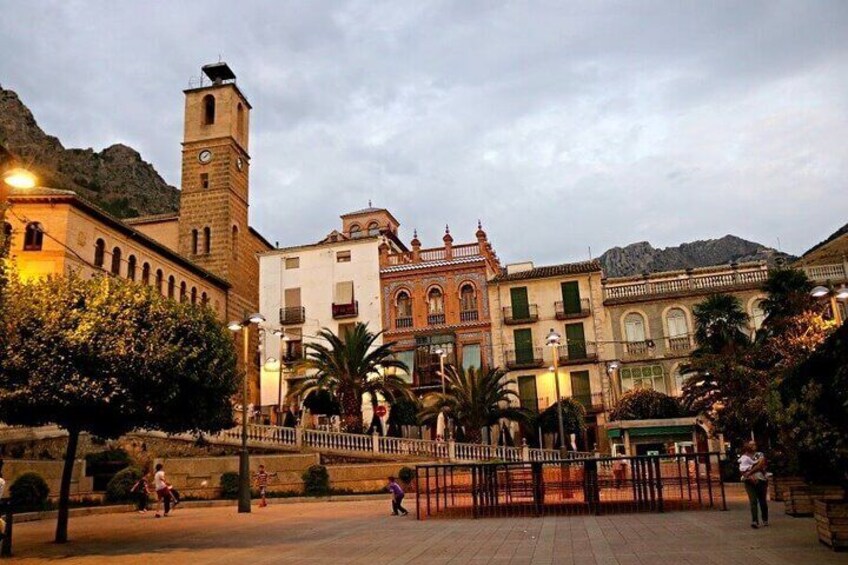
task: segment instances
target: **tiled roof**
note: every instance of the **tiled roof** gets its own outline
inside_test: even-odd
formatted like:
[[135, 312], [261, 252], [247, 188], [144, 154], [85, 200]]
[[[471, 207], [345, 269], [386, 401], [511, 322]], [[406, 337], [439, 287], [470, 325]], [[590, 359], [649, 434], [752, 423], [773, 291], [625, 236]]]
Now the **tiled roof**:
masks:
[[141, 216], [133, 218], [125, 219], [124, 222], [131, 225], [136, 225], [150, 223], [154, 223], [166, 221], [172, 221], [179, 220], [179, 213], [163, 213], [160, 214]]
[[414, 270], [428, 269], [429, 268], [455, 265], [460, 264], [466, 264], [485, 261], [484, 256], [476, 256], [465, 257], [448, 260], [442, 260], [405, 264], [386, 267], [380, 270], [381, 273], [390, 273]]
[[341, 216], [342, 218], [350, 216], [358, 215], [384, 211], [388, 211], [384, 208], [372, 207], [369, 207], [343, 214]]
[[601, 271], [601, 264], [596, 260], [584, 262], [564, 264], [538, 267], [514, 273], [507, 273], [506, 268], [494, 278], [492, 282], [502, 282], [572, 275], [589, 273]]

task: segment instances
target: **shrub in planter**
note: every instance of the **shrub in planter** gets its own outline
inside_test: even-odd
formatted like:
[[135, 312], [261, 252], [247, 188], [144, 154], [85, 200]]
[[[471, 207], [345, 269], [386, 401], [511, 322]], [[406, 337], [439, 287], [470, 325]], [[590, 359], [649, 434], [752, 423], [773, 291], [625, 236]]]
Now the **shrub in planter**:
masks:
[[134, 494], [130, 490], [134, 485], [142, 476], [142, 470], [137, 467], [128, 467], [115, 474], [113, 478], [108, 483], [106, 489], [106, 500], [110, 502], [124, 502], [134, 498]]
[[312, 465], [303, 473], [302, 478], [304, 482], [304, 493], [309, 496], [327, 496], [330, 492], [330, 483], [328, 471], [324, 465]]
[[406, 485], [410, 485], [415, 478], [415, 470], [409, 467], [404, 466], [399, 470], [398, 475], [399, 480]]
[[220, 476], [221, 497], [225, 499], [237, 499], [239, 491], [239, 473], [235, 472], [225, 472]]
[[33, 472], [28, 472], [19, 476], [12, 484], [9, 490], [10, 500], [12, 504], [15, 508], [23, 511], [30, 510], [41, 510], [45, 508], [49, 492], [49, 487], [41, 476]]

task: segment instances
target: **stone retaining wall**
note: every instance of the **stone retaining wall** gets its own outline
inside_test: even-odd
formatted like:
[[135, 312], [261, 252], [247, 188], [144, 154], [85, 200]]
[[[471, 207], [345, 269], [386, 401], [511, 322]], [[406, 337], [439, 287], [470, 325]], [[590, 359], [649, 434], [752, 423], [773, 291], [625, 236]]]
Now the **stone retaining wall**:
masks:
[[[9, 496], [9, 488], [19, 476], [27, 472], [34, 472], [40, 475], [46, 482], [50, 490], [50, 497], [58, 497], [64, 461], [49, 461], [14, 459], [6, 459], [3, 468], [3, 475], [7, 482], [5, 496]], [[71, 482], [71, 497], [75, 498], [92, 495], [93, 479], [85, 476], [86, 464], [84, 460], [76, 460], [74, 467]]]

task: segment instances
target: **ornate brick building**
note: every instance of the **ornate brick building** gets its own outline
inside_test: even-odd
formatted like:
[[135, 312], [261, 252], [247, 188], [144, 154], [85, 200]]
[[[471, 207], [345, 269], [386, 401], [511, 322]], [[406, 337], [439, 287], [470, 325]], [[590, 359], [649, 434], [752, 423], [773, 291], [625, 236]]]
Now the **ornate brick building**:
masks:
[[398, 356], [412, 368], [411, 383], [420, 391], [440, 387], [438, 350], [444, 351], [446, 364], [465, 367], [487, 368], [493, 366], [490, 313], [487, 288], [488, 280], [501, 270], [499, 261], [479, 224], [474, 243], [455, 245], [447, 227], [442, 247], [423, 249], [416, 233], [411, 243], [411, 251], [392, 252], [387, 244], [380, 246], [380, 276], [382, 295], [382, 312], [385, 342], [395, 341]]

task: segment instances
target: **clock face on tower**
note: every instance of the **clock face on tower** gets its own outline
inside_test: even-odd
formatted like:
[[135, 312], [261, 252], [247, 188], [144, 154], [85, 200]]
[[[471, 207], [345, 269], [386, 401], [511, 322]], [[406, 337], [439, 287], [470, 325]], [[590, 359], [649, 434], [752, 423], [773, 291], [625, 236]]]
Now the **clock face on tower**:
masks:
[[207, 149], [201, 151], [198, 155], [198, 159], [200, 163], [205, 164], [211, 162], [212, 158], [212, 152]]

